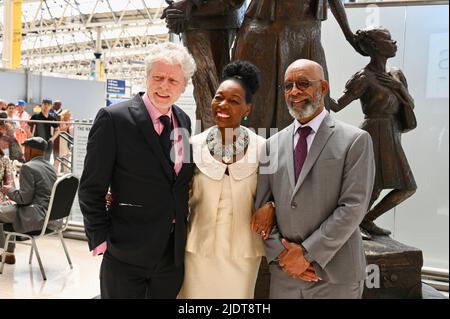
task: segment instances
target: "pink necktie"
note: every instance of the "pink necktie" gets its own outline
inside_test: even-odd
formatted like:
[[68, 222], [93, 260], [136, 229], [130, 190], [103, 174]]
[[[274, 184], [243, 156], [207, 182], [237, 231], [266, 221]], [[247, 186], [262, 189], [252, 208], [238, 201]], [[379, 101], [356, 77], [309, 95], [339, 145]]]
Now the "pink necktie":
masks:
[[310, 133], [311, 133], [312, 129], [308, 126], [303, 126], [305, 127], [300, 127], [297, 132], [301, 135], [296, 146], [294, 154], [295, 164], [295, 182], [297, 183], [299, 177], [303, 166], [307, 156], [308, 151], [307, 142], [307, 138]]

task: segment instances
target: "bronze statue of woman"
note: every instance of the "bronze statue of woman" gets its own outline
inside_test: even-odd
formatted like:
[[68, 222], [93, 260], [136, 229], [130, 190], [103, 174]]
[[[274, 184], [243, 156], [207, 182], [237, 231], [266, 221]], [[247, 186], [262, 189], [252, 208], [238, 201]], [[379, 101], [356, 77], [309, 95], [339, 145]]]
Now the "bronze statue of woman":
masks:
[[[365, 119], [360, 128], [366, 130], [372, 136], [376, 166], [376, 176], [371, 200], [368, 213], [361, 224], [361, 229], [366, 236], [370, 238], [370, 235], [390, 235], [391, 231], [380, 228], [373, 222], [376, 218], [400, 204], [415, 193], [417, 186], [401, 144], [401, 134], [415, 128], [417, 124], [413, 111], [414, 102], [408, 91], [406, 79], [401, 70], [393, 68], [388, 70], [386, 66], [387, 60], [395, 56], [397, 51], [396, 41], [393, 41], [389, 31], [383, 28], [373, 28], [357, 31], [355, 40], [360, 52], [371, 58], [370, 63], [356, 74], [347, 82], [344, 94], [338, 101], [330, 106], [333, 111], [338, 112], [356, 99], [360, 99]], [[375, 205], [374, 204], [383, 189], [391, 189], [391, 191]]]
[[[326, 78], [328, 79], [325, 55], [321, 42], [321, 22], [327, 19], [327, 11], [328, 5], [349, 44], [354, 46], [354, 35], [349, 26], [344, 7], [341, 0], [251, 0], [242, 25], [237, 34], [232, 56], [232, 60], [244, 60], [252, 62], [261, 70], [261, 76], [264, 80], [260, 90], [255, 96], [254, 103], [261, 111], [250, 115], [246, 126], [256, 128], [277, 128], [281, 130], [292, 123], [292, 118], [285, 103], [283, 86], [285, 71], [292, 62], [299, 59], [310, 59], [320, 64], [324, 69]], [[329, 107], [329, 96], [324, 101], [328, 110]]]
[[201, 121], [202, 131], [216, 124], [212, 115], [210, 104], [220, 83], [219, 79], [221, 71], [230, 61], [230, 53], [231, 45], [234, 40], [236, 32], [240, 25], [241, 19], [240, 10], [246, 0], [165, 0], [170, 5], [165, 9], [161, 18], [166, 20], [167, 26], [171, 33], [182, 34], [183, 42], [193, 56], [197, 66], [197, 70], [192, 79], [194, 87], [194, 96], [196, 104], [196, 118]]

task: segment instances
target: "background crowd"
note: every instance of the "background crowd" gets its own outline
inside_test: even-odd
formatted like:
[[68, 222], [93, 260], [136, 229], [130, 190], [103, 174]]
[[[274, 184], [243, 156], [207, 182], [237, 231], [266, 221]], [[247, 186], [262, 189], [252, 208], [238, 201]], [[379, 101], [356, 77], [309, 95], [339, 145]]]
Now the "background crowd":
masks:
[[[47, 148], [44, 155], [45, 159], [51, 161], [58, 174], [63, 174], [70, 171], [71, 146], [69, 140], [71, 140], [73, 135], [73, 125], [71, 124], [72, 118], [70, 110], [62, 108], [62, 102], [58, 100], [54, 101], [48, 99], [44, 99], [41, 104], [35, 105], [32, 110], [32, 114], [26, 111], [26, 102], [23, 100], [19, 100], [15, 103], [10, 103], [0, 99], [0, 186], [6, 185], [15, 186], [18, 181], [19, 170], [21, 166], [25, 161], [23, 144], [28, 138], [35, 137], [42, 137], [47, 143]], [[8, 197], [0, 192], [0, 204], [6, 204], [11, 203]]]

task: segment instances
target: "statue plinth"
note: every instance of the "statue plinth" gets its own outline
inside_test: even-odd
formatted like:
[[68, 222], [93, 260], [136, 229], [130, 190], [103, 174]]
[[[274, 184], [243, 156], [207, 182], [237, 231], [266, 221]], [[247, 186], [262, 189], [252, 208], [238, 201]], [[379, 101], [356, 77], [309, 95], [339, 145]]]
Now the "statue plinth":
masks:
[[[368, 267], [368, 277], [365, 284], [365, 289], [363, 295], [363, 299], [422, 299], [422, 293], [421, 271], [423, 264], [423, 256], [421, 250], [405, 245], [386, 236], [374, 236], [372, 240], [364, 240], [364, 246]], [[267, 263], [264, 257], [261, 264], [255, 291], [255, 299], [268, 299], [270, 288], [270, 274]], [[370, 271], [378, 267], [379, 271], [379, 275]]]
[[369, 269], [371, 269], [371, 265], [377, 265], [380, 272], [379, 279], [379, 288], [368, 288], [368, 284], [366, 283], [363, 295], [363, 299], [422, 299], [422, 294], [421, 271], [423, 264], [423, 255], [421, 250], [405, 245], [386, 236], [374, 236], [372, 240], [364, 241], [364, 247]]

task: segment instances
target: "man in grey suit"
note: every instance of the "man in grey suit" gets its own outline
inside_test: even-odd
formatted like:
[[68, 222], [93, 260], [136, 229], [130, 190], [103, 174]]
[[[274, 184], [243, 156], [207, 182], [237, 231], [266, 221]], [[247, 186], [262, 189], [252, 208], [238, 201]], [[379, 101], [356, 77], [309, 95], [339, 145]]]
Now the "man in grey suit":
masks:
[[[24, 154], [26, 162], [21, 168], [20, 173], [20, 189], [15, 189], [9, 186], [3, 185], [2, 192], [15, 202], [16, 205], [0, 206], [0, 251], [4, 247], [5, 235], [3, 229], [3, 224], [12, 224], [14, 231], [24, 233], [41, 230], [43, 226], [50, 199], [52, 189], [57, 177], [55, 169], [48, 161], [44, 159], [44, 154], [47, 148], [47, 143], [42, 137], [34, 137], [26, 140], [23, 144], [25, 148]], [[11, 264], [15, 264], [14, 246], [10, 245], [7, 250], [9, 253], [6, 257], [6, 263]]]
[[[276, 222], [270, 235], [265, 242], [266, 254], [271, 273], [270, 297], [294, 299], [303, 298], [361, 298], [366, 265], [359, 225], [367, 211], [373, 185], [375, 168], [371, 138], [369, 134], [357, 128], [333, 119], [324, 108], [324, 100], [329, 88], [321, 66], [311, 60], [297, 60], [286, 70], [284, 88], [286, 101], [290, 113], [295, 119], [294, 123], [268, 140], [261, 165], [255, 206], [260, 208], [255, 214], [260, 214], [271, 209], [271, 204], [276, 207]], [[260, 235], [267, 237], [263, 230], [259, 230]]]

